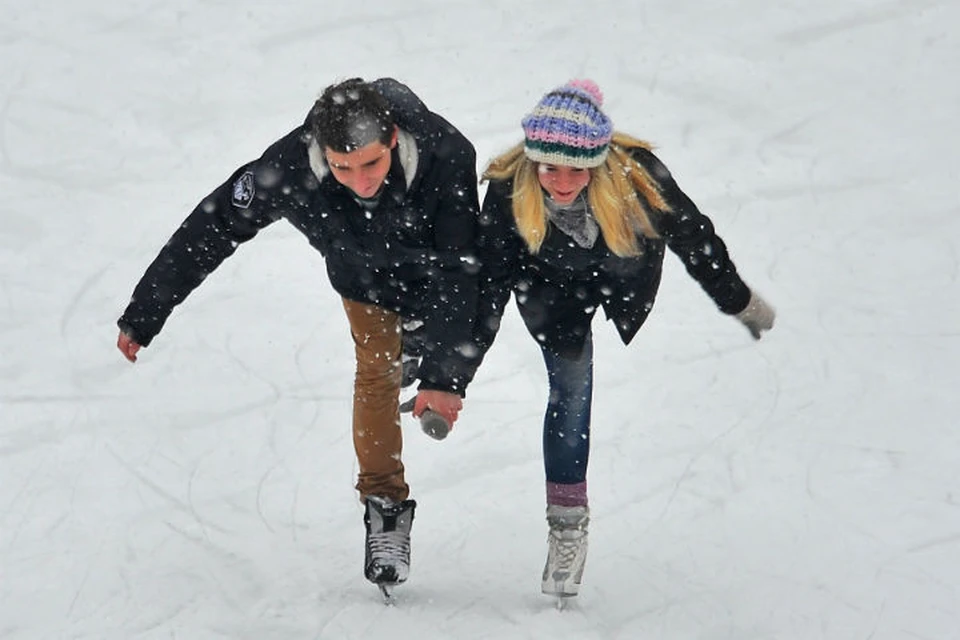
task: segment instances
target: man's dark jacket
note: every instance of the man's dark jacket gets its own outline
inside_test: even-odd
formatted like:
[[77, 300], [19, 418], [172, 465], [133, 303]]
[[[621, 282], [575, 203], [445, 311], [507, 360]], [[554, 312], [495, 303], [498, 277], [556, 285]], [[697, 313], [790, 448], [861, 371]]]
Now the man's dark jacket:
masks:
[[364, 209], [351, 191], [332, 178], [324, 158], [322, 141], [314, 140], [306, 122], [269, 147], [260, 158], [241, 167], [194, 209], [147, 269], [117, 325], [142, 346], [149, 345], [176, 306], [245, 241], [252, 239], [260, 229], [284, 217], [323, 255], [331, 285], [344, 298], [379, 306], [425, 323], [426, 348], [420, 370], [421, 387], [463, 394], [478, 363], [471, 336], [478, 298], [474, 238], [478, 207], [475, 149], [468, 140], [442, 117], [430, 111], [410, 89], [389, 77], [371, 83], [385, 97], [401, 133], [378, 204], [371, 212]]

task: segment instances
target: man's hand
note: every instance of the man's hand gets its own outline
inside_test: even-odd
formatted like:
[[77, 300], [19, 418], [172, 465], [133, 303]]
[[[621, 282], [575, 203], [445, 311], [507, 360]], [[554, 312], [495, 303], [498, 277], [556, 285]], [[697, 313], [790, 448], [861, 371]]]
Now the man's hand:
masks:
[[420, 418], [425, 411], [429, 409], [443, 417], [451, 427], [455, 422], [462, 407], [462, 399], [458, 394], [435, 390], [421, 390], [416, 397], [413, 410], [413, 417]]
[[128, 335], [124, 332], [120, 331], [117, 341], [117, 347], [128, 361], [133, 362], [137, 362], [137, 352], [141, 349], [141, 345], [136, 342]]

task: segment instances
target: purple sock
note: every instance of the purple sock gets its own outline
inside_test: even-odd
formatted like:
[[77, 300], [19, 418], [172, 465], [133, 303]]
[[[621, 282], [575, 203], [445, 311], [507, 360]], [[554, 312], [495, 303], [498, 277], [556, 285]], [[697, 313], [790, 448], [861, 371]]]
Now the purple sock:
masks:
[[550, 482], [546, 483], [547, 504], [572, 507], [577, 506], [587, 506], [588, 502], [587, 495], [587, 485], [586, 481], [573, 484], [565, 484]]

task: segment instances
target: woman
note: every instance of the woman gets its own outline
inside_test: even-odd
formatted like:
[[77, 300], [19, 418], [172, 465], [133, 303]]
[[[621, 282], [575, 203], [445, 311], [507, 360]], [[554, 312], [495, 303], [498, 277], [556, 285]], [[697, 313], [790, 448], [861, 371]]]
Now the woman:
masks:
[[591, 324], [598, 305], [613, 320], [625, 345], [630, 342], [647, 317], [659, 286], [665, 245], [676, 254], [722, 312], [736, 316], [756, 339], [773, 326], [774, 310], [743, 282], [711, 222], [680, 189], [647, 143], [615, 131], [602, 108], [602, 95], [593, 81], [575, 80], [546, 94], [522, 121], [525, 140], [492, 161], [482, 177], [490, 183], [482, 206], [480, 242], [485, 268], [481, 298], [489, 315], [481, 325], [494, 328], [512, 287], [525, 326], [541, 346], [550, 386], [543, 435], [549, 538], [541, 591], [561, 598], [577, 595], [586, 557], [589, 514], [586, 482], [592, 390], [593, 358]]

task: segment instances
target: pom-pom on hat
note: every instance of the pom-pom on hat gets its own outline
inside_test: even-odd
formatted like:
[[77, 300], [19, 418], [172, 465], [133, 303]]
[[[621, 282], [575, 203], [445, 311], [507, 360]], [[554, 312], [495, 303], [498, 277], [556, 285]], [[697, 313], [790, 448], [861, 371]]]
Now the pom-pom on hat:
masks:
[[600, 166], [605, 160], [613, 132], [612, 123], [602, 110], [603, 95], [595, 82], [585, 79], [577, 79], [547, 93], [521, 122], [525, 137], [524, 151], [528, 158], [536, 162], [584, 168]]

